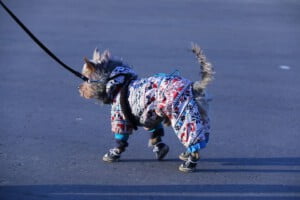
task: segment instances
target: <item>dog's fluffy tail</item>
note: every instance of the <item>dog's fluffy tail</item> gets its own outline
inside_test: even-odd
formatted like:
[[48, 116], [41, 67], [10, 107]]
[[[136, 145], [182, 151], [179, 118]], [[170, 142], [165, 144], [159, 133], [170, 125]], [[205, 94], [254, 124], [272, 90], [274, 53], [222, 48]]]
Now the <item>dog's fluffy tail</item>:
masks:
[[197, 44], [193, 43], [192, 44], [192, 51], [196, 56], [197, 59], [200, 64], [201, 76], [201, 80], [194, 82], [193, 87], [194, 91], [201, 93], [204, 91], [207, 86], [214, 78], [214, 73], [215, 75], [214, 69], [211, 63], [207, 61], [206, 57], [203, 53], [202, 49]]

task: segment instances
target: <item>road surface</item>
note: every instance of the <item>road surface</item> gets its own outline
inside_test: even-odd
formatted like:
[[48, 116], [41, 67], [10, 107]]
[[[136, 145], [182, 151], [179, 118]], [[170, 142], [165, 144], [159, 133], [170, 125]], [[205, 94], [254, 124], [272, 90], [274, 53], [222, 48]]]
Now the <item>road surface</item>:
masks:
[[252, 1], [192, 0], [182, 1], [178, 0], [148, 1], [131, 0], [127, 1], [107, 0], [98, 1], [62, 0], [58, 1], [44, 0], [11, 1], [3, 0], [43, 43], [65, 62], [80, 71], [84, 56], [91, 57], [95, 46], [102, 50], [107, 48], [117, 57], [132, 65], [141, 77], [152, 75], [159, 72], [171, 73], [177, 68], [181, 75], [192, 80], [199, 80], [199, 67], [189, 48], [192, 41], [202, 46], [208, 58], [214, 65], [217, 72], [215, 82], [208, 88], [212, 97], [211, 114], [213, 130], [208, 147], [204, 150], [196, 173], [186, 174], [178, 171], [179, 161], [178, 156], [184, 149], [170, 128], [166, 129], [165, 141], [171, 149], [165, 161], [159, 163], [147, 146], [148, 134], [141, 129], [131, 136], [129, 148], [122, 157], [122, 162], [110, 164], [103, 162], [101, 158], [114, 143], [109, 121], [110, 108], [94, 101], [81, 98], [77, 90], [80, 80], [62, 68], [41, 50], [15, 23], [1, 7], [0, 12], [0, 95], [0, 200], [19, 199], [186, 199], [190, 198], [201, 199], [300, 199], [300, 86], [300, 11], [300, 2], [294, 0]]

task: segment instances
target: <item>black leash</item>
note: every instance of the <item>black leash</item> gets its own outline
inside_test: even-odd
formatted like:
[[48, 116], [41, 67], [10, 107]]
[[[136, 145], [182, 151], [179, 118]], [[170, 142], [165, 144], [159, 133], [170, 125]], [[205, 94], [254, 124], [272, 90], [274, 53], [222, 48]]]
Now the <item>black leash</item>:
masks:
[[137, 126], [139, 125], [138, 121], [137, 121], [132, 113], [131, 107], [130, 107], [128, 99], [129, 94], [128, 91], [128, 87], [131, 82], [131, 81], [136, 79], [136, 77], [133, 77], [127, 74], [125, 76], [125, 81], [121, 89], [120, 94], [120, 103], [121, 109], [124, 115], [126, 120], [128, 120], [131, 124], [134, 130], [137, 130]]
[[70, 72], [84, 81], [89, 81], [89, 79], [77, 71], [76, 71], [67, 65], [63, 62], [48, 49], [43, 43], [39, 41], [25, 25], [20, 21], [6, 5], [0, 0], [0, 4], [23, 30], [29, 35], [31, 39], [51, 57], [63, 67]]

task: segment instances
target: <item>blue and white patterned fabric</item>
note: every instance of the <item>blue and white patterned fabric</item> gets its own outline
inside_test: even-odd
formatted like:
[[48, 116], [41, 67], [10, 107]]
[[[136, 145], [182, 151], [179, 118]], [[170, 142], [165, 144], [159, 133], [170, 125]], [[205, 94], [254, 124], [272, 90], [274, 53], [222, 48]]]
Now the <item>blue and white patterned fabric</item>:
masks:
[[[207, 142], [210, 131], [210, 123], [208, 117], [203, 118], [200, 113], [197, 103], [193, 95], [192, 86], [192, 82], [176, 74], [158, 74], [151, 77], [133, 80], [128, 87], [129, 93], [128, 99], [133, 116], [134, 115], [141, 125], [150, 130], [160, 124], [164, 118], [168, 118], [175, 133], [183, 145], [188, 148], [191, 147], [191, 151], [196, 148], [201, 149], [205, 147]], [[125, 120], [124, 114], [122, 113], [120, 103], [120, 94], [114, 91], [119, 89], [125, 79], [123, 76], [119, 76], [107, 83], [107, 93], [116, 94], [113, 100], [111, 114], [112, 132], [120, 134], [132, 134], [133, 128], [129, 122]], [[122, 67], [120, 66], [115, 69], [110, 77], [116, 76], [118, 74], [130, 74], [137, 77], [136, 73], [130, 67]]]

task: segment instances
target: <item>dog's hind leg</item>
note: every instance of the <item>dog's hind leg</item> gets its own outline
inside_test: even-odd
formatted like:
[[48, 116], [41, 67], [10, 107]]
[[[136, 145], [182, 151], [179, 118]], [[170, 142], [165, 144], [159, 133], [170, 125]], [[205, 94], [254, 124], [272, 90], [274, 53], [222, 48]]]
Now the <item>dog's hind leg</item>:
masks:
[[148, 130], [150, 134], [149, 145], [151, 147], [153, 147], [153, 152], [155, 153], [157, 160], [161, 160], [166, 156], [169, 151], [169, 146], [162, 142], [162, 138], [164, 135], [164, 130], [162, 125], [160, 123], [157, 127], [151, 130]]

